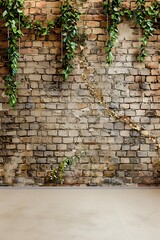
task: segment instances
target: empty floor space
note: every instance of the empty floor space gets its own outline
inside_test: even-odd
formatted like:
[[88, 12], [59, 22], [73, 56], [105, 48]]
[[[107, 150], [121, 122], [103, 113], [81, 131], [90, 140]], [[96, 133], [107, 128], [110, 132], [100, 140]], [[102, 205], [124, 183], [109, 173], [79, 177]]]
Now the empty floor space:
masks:
[[158, 240], [160, 235], [160, 230], [159, 226], [160, 220], [160, 189], [145, 189], [141, 188], [133, 189], [95, 188], [33, 188], [28, 189], [6, 188], [0, 189], [0, 224], [1, 240], [60, 240]]

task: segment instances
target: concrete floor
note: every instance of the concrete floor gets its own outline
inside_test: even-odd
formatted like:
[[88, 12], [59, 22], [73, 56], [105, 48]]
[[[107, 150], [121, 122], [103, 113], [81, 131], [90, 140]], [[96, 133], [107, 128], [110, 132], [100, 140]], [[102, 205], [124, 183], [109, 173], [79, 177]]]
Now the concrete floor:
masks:
[[39, 189], [35, 188], [30, 189], [2, 188], [0, 191], [0, 240], [86, 240], [156, 240], [160, 239], [160, 189], [134, 189], [90, 188], [79, 189], [73, 188], [54, 188], [50, 189], [40, 188]]

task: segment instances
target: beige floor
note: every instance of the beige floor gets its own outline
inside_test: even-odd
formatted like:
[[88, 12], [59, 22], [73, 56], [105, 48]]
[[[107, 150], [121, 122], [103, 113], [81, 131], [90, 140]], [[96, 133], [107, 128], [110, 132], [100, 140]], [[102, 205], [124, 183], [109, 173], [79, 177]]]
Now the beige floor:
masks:
[[105, 188], [99, 189], [95, 188], [79, 189], [72, 188], [50, 189], [46, 189], [42, 188], [38, 189], [9, 189], [0, 189], [0, 240], [160, 240], [160, 189], [109, 189]]

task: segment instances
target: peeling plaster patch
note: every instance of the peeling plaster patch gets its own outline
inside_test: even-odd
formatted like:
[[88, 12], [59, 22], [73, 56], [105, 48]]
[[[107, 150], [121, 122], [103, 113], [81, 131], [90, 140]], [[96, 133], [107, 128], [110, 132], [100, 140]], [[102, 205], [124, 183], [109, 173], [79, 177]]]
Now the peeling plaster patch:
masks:
[[4, 175], [5, 183], [9, 184], [10, 186], [13, 182], [14, 177], [15, 179], [15, 174], [18, 167], [18, 163], [15, 161], [11, 159], [10, 161], [4, 164]]

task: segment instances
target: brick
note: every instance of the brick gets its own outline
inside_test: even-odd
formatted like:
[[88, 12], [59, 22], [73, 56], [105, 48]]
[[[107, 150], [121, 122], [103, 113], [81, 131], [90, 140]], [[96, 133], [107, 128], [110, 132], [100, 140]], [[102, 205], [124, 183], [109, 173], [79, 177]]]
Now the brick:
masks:
[[46, 176], [46, 172], [37, 172], [37, 177], [45, 177]]
[[160, 83], [154, 83], [150, 85], [151, 87], [151, 89], [156, 90], [160, 89]]
[[128, 157], [136, 157], [136, 151], [128, 151], [127, 154]]
[[142, 157], [141, 158], [149, 156], [147, 155], [149, 154], [145, 151], [146, 152], [141, 151], [137, 151], [137, 153], [138, 157]]
[[[71, 171], [67, 171], [68, 183], [91, 183], [102, 184], [105, 177], [119, 177], [126, 183], [136, 183], [144, 175], [157, 179], [157, 174], [151, 163], [157, 158], [156, 145], [147, 137], [151, 133], [157, 136], [159, 141], [160, 132], [159, 127], [160, 106], [159, 101], [160, 90], [159, 63], [160, 57], [154, 52], [159, 46], [159, 31], [151, 37], [148, 46], [148, 55], [145, 63], [137, 62], [136, 57], [138, 53], [139, 41], [138, 42], [139, 31], [134, 23], [121, 23], [119, 27], [119, 40], [113, 50], [114, 60], [112, 66], [106, 66], [106, 60], [105, 47], [107, 39], [106, 28], [106, 15], [97, 13], [101, 3], [94, 1], [91, 6], [89, 2], [85, 2], [81, 7], [83, 13], [77, 27], [83, 31], [85, 21], [87, 37], [87, 43], [80, 55], [80, 49], [77, 49], [77, 55], [74, 61], [75, 68], [68, 80], [63, 83], [59, 73], [61, 69], [61, 54], [60, 29], [54, 29], [55, 34], [48, 36], [35, 36], [34, 32], [24, 31], [24, 35], [20, 45], [21, 54], [17, 79], [20, 83], [18, 93], [18, 104], [14, 110], [9, 110], [8, 100], [3, 92], [4, 86], [3, 76], [9, 71], [2, 62], [0, 81], [1, 102], [0, 107], [0, 151], [1, 155], [6, 154], [5, 158], [17, 165], [13, 178], [18, 174], [28, 178], [27, 173], [38, 182], [43, 182], [46, 171], [51, 169], [51, 165], [55, 165], [63, 161], [64, 157], [72, 157], [72, 149], [80, 150], [86, 148], [87, 156], [81, 158], [76, 166], [72, 166]], [[30, 16], [31, 20], [45, 22], [46, 18], [52, 20], [59, 15], [61, 1], [35, 1], [25, 2], [25, 12]], [[136, 131], [132, 131], [129, 125], [117, 121], [104, 112], [97, 99], [91, 96], [89, 89], [83, 81], [82, 74], [86, 74], [91, 87], [95, 87], [103, 96], [108, 105], [117, 114], [128, 116], [139, 125], [144, 124], [145, 129], [141, 135]], [[2, 29], [0, 37], [0, 45], [5, 49], [7, 45]], [[0, 159], [0, 168], [3, 170], [3, 155]], [[123, 3], [129, 6], [136, 4], [132, 1]], [[86, 9], [90, 9], [89, 13], [85, 16]], [[1, 178], [2, 180], [4, 174], [2, 170]], [[76, 176], [76, 181], [71, 177]]]
[[[25, 145], [23, 144], [19, 144], [17, 147], [18, 150], [24, 150], [25, 149]], [[8, 147], [9, 146], [6, 146], [6, 150]]]
[[154, 70], [153, 68], [151, 71], [151, 75], [154, 75], [152, 76], [156, 75], [160, 75], [160, 70], [158, 69]]
[[28, 74], [35, 73], [35, 69], [33, 68], [25, 68], [24, 70], [24, 74]]
[[143, 170], [143, 171], [147, 170], [147, 164], [135, 164], [134, 166], [134, 170]]
[[33, 116], [27, 116], [26, 119], [27, 122], [35, 122], [35, 117]]
[[132, 164], [127, 163], [129, 164], [124, 163], [126, 164], [120, 164], [120, 170], [133, 170], [134, 165]]
[[126, 130], [125, 131], [121, 131], [120, 134], [122, 136], [126, 137], [130, 136], [130, 132]]
[[115, 124], [115, 129], [124, 129], [124, 123], [119, 122]]
[[150, 149], [149, 145], [143, 144], [140, 145], [140, 150], [143, 151], [144, 150], [145, 151], [149, 151], [149, 147]]
[[49, 68], [51, 69], [46, 69], [46, 73], [47, 75], [50, 74], [55, 74], [56, 73], [56, 69], [54, 68]]
[[117, 151], [117, 156], [120, 157], [125, 157], [127, 153], [126, 151], [120, 150], [122, 151]]
[[157, 62], [149, 62], [151, 63], [147, 63], [147, 67], [153, 69], [155, 69], [159, 67], [159, 63]]
[[43, 55], [36, 55], [38, 56], [34, 56], [33, 59], [35, 61], [45, 61], [45, 56]]
[[125, 164], [129, 164], [130, 162], [129, 158], [123, 158], [125, 157], [121, 158], [121, 163]]
[[98, 21], [88, 21], [87, 23], [87, 27], [96, 28], [98, 28], [100, 26], [100, 22]]
[[30, 166], [26, 164], [20, 164], [20, 169], [23, 171], [29, 170], [30, 168]]
[[108, 177], [113, 178], [115, 175], [115, 171], [104, 171], [104, 175], [103, 173], [104, 177]]
[[61, 4], [62, 3], [55, 1], [57, 2], [48, 2], [46, 3], [46, 7], [50, 9], [51, 8], [59, 8]]
[[145, 115], [145, 110], [136, 110], [136, 115], [143, 116]]
[[153, 99], [154, 102], [160, 102], [160, 96], [154, 96]]
[[53, 151], [45, 151], [44, 153], [44, 157], [53, 157], [54, 153]]
[[99, 35], [97, 34], [105, 34], [105, 33], [104, 29], [98, 28], [93, 28], [92, 32], [93, 30], [93, 34]]
[[[42, 47], [42, 45], [43, 47], [42, 42], [38, 41], [34, 41], [33, 43], [33, 47]], [[32, 43], [30, 42], [28, 42], [28, 44], [29, 45], [29, 43]], [[28, 47], [30, 46], [27, 46]]]
[[45, 163], [47, 162], [46, 158], [37, 158], [37, 163], [42, 163], [40, 164]]
[[130, 109], [139, 109], [139, 104], [133, 103], [134, 104], [130, 104]]
[[122, 68], [109, 68], [108, 73], [109, 74], [128, 74], [129, 73], [128, 69]]
[[135, 116], [135, 111], [131, 110], [125, 110], [125, 115], [130, 117], [131, 116]]

